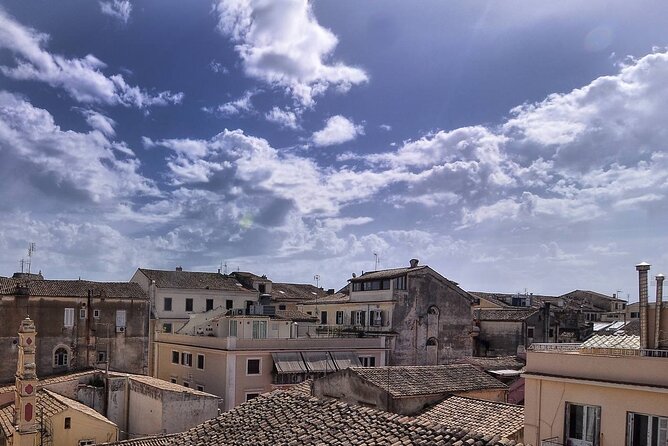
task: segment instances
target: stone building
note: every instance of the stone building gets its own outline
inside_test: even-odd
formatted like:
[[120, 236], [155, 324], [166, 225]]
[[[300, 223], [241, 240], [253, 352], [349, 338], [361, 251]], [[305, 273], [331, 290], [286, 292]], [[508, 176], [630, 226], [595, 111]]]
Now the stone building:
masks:
[[322, 330], [331, 333], [352, 333], [361, 336], [386, 336], [388, 340], [389, 355], [388, 360], [389, 365], [426, 365], [447, 364], [457, 358], [472, 355], [472, 342], [471, 338], [472, 320], [471, 307], [477, 300], [457, 285], [426, 265], [420, 266], [417, 259], [412, 259], [408, 267], [374, 271], [350, 278], [347, 293], [338, 293], [312, 300], [301, 305], [300, 310], [317, 316]]
[[37, 341], [36, 372], [39, 376], [46, 376], [91, 368], [108, 363], [111, 370], [123, 371], [133, 373], [146, 373], [148, 361], [148, 326], [149, 304], [146, 294], [137, 284], [124, 282], [96, 282], [81, 280], [46, 280], [32, 276], [28, 278], [0, 278], [0, 312], [3, 322], [0, 326], [0, 353], [4, 359], [0, 364], [0, 383], [12, 381], [16, 370], [17, 339], [15, 329], [28, 313], [40, 328], [40, 336]]

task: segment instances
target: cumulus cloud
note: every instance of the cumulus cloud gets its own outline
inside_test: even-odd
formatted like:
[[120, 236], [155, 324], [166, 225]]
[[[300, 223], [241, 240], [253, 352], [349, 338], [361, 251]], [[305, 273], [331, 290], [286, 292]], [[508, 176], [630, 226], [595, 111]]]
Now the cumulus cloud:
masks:
[[350, 120], [340, 115], [336, 115], [329, 118], [326, 122], [324, 128], [313, 133], [312, 140], [315, 145], [321, 147], [341, 144], [356, 139], [358, 135], [364, 135], [364, 127], [361, 125], [357, 125]]
[[276, 123], [282, 127], [291, 129], [295, 130], [299, 128], [298, 117], [296, 113], [292, 111], [288, 110], [284, 110], [279, 108], [275, 106], [268, 112], [265, 115], [266, 120], [270, 122]]
[[167, 91], [152, 93], [138, 87], [129, 85], [120, 74], [107, 76], [101, 72], [106, 68], [106, 64], [91, 54], [84, 57], [69, 59], [63, 56], [50, 53], [43, 48], [48, 40], [48, 36], [20, 24], [0, 9], [0, 47], [11, 51], [15, 57], [16, 66], [0, 66], [0, 71], [6, 76], [19, 80], [30, 80], [44, 82], [53, 87], [62, 88], [78, 102], [131, 106], [142, 108], [180, 103], [183, 98], [183, 93], [174, 93]]
[[329, 30], [321, 26], [317, 21], [307, 0], [293, 0], [278, 2], [263, 0], [219, 0], [214, 7], [219, 17], [218, 29], [236, 43], [236, 50], [240, 56], [247, 75], [261, 80], [269, 84], [286, 90], [300, 105], [313, 106], [314, 98], [332, 87], [340, 91], [347, 91], [354, 85], [365, 83], [368, 79], [367, 74], [360, 68], [352, 67], [339, 62], [330, 62], [331, 56], [338, 43], [337, 37]]
[[245, 113], [249, 113], [255, 111], [251, 100], [255, 93], [254, 91], [246, 91], [241, 97], [233, 101], [228, 102], [219, 106], [215, 108], [215, 111], [227, 117]]
[[100, 7], [102, 13], [108, 15], [117, 19], [124, 23], [128, 22], [130, 15], [132, 11], [132, 3], [128, 0], [113, 0], [111, 1], [103, 1], [99, 2]]

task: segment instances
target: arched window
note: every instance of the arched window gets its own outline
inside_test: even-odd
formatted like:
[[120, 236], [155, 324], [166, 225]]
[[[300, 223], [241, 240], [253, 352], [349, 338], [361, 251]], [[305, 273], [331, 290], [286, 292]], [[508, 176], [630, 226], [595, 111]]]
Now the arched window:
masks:
[[427, 339], [426, 346], [426, 365], [438, 365], [438, 341], [435, 337], [431, 337]]
[[60, 347], [55, 350], [54, 355], [53, 367], [67, 367], [69, 363], [69, 358], [68, 351], [65, 347]]
[[438, 346], [438, 342], [436, 338], [434, 337], [432, 337], [428, 339], [426, 344], [428, 347], [431, 346]]
[[428, 310], [428, 315], [433, 315], [438, 316], [440, 312], [437, 306], [431, 306]]

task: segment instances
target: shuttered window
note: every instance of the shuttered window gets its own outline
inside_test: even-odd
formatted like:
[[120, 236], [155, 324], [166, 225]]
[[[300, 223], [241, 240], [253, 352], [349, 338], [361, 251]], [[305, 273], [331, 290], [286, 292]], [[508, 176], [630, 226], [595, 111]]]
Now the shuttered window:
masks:
[[73, 327], [74, 323], [74, 319], [75, 309], [73, 308], [65, 308], [64, 311], [64, 326], [67, 327]]
[[126, 310], [117, 310], [116, 313], [116, 327], [126, 327]]

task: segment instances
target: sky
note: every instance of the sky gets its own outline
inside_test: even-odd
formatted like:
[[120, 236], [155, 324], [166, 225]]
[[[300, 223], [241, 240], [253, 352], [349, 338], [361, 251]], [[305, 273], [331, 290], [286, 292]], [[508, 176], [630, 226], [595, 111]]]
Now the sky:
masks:
[[308, 283], [339, 289], [353, 273], [404, 266], [414, 257], [470, 291], [553, 294], [584, 288], [637, 300], [636, 263], [651, 262], [653, 275], [668, 269], [668, 3], [661, 1], [444, 1], [166, 0], [3, 0], [0, 9], [0, 276], [18, 271], [32, 241], [36, 246], [31, 268], [50, 278], [127, 281], [137, 267], [210, 271], [251, 271], [277, 281]]

